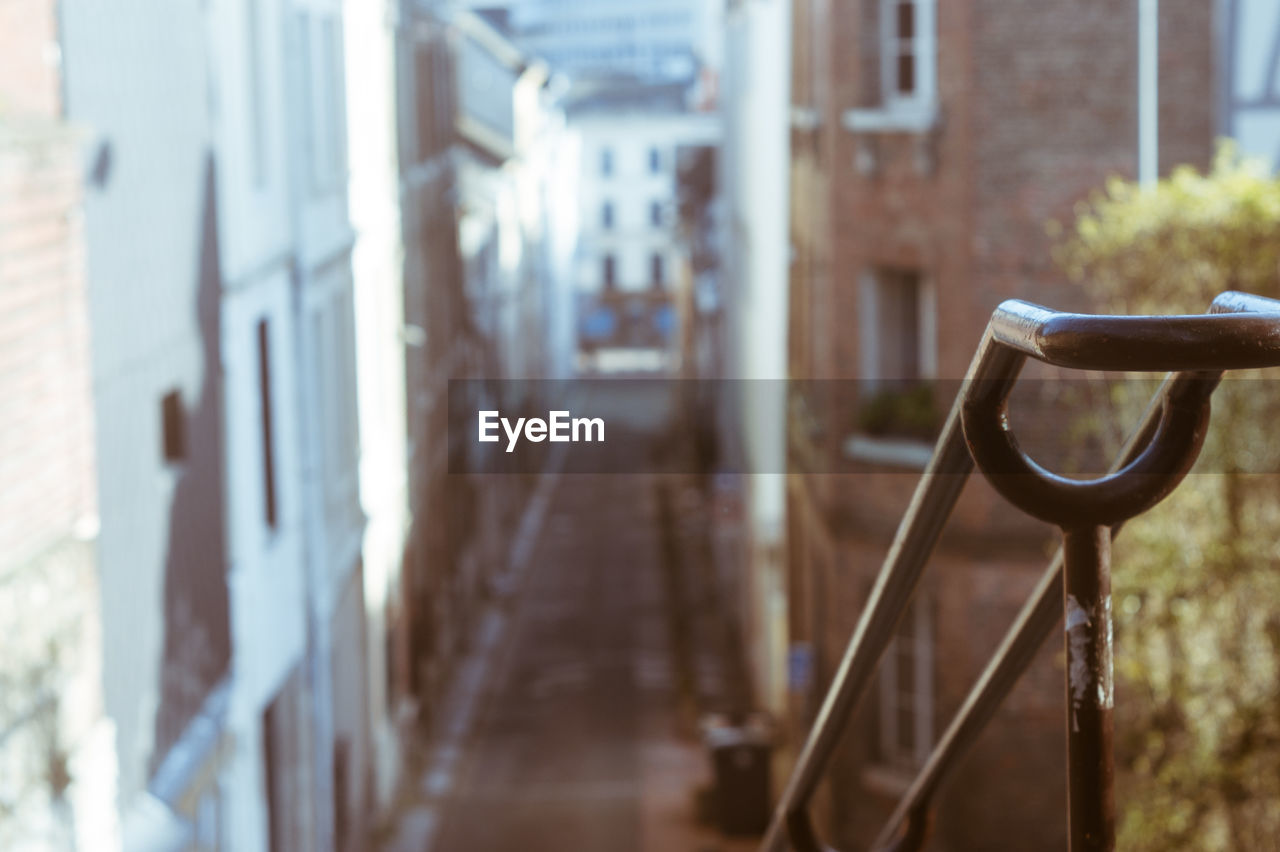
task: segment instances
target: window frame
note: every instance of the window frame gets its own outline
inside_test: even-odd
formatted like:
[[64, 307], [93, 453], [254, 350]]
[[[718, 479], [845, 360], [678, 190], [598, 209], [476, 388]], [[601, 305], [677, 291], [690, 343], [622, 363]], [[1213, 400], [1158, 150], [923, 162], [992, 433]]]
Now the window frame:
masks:
[[245, 7], [245, 49], [248, 55], [245, 70], [249, 110], [249, 154], [251, 181], [253, 188], [260, 191], [268, 187], [269, 130], [266, 88], [268, 84], [265, 72], [267, 60], [264, 54], [263, 11], [260, 0], [248, 0]]
[[[934, 676], [935, 656], [931, 601], [927, 591], [922, 588], [903, 614], [897, 630], [886, 647], [878, 672], [879, 682], [876, 735], [873, 763], [892, 771], [914, 773], [925, 764], [933, 748]], [[906, 691], [899, 676], [899, 655], [907, 639], [912, 655], [912, 682]], [[910, 748], [904, 748], [899, 736], [899, 713], [906, 709], [913, 728]], [[903, 708], [904, 695], [909, 704]], [[903, 633], [904, 624], [911, 633]]]
[[256, 339], [259, 392], [259, 403], [264, 525], [273, 532], [278, 529], [280, 522], [279, 489], [276, 467], [276, 426], [274, 409], [270, 317], [262, 316], [256, 323]]
[[[916, 267], [886, 265], [865, 269], [860, 277], [859, 316], [860, 374], [868, 390], [875, 391], [887, 381], [904, 379], [917, 380], [931, 380], [937, 378], [937, 295], [934, 280], [927, 270]], [[888, 286], [885, 279], [889, 276], [913, 277], [917, 289], [916, 302], [917, 373], [914, 377], [885, 376], [881, 356], [881, 337], [886, 330], [884, 313], [882, 309], [881, 288]]]
[[[934, 441], [934, 437], [924, 437], [929, 425], [916, 405], [924, 394], [933, 397], [932, 382], [937, 379], [938, 305], [935, 281], [929, 272], [917, 266], [885, 266], [867, 267], [859, 277], [857, 318], [858, 374], [859, 378], [856, 417], [843, 448], [848, 457], [870, 462], [923, 470], [927, 465]], [[914, 375], [888, 375], [892, 365], [885, 364], [883, 340], [886, 334], [896, 334], [894, 321], [884, 309], [881, 289], [895, 285], [886, 280], [889, 275], [914, 281], [915, 329], [916, 346]], [[941, 418], [945, 414], [934, 409], [933, 414]], [[942, 426], [940, 418], [932, 428]], [[907, 402], [905, 410], [899, 403]]]
[[602, 255], [601, 274], [602, 289], [606, 291], [612, 291], [617, 289], [618, 285], [617, 278], [617, 257], [612, 253], [607, 252]]
[[175, 466], [185, 463], [188, 456], [188, 428], [186, 408], [180, 388], [173, 388], [162, 395], [160, 403], [161, 415], [161, 454], [166, 465]]
[[[936, 0], [873, 0], [879, 3], [879, 27], [881, 102], [883, 108], [890, 112], [920, 112], [929, 110], [935, 104], [937, 71]], [[910, 93], [904, 94], [899, 90], [898, 59], [902, 52], [897, 32], [898, 10], [902, 5], [909, 5], [913, 10], [913, 34], [910, 38], [914, 87]]]

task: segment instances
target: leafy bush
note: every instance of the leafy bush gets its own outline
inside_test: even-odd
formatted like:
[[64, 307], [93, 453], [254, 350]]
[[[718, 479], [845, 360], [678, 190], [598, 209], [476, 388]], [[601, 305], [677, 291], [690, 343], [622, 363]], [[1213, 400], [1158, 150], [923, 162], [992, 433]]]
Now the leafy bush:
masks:
[[[1225, 382], [1214, 398], [1213, 426], [1196, 470], [1165, 503], [1130, 524], [1114, 549], [1113, 593], [1116, 622], [1116, 737], [1119, 849], [1271, 849], [1280, 833], [1280, 548], [1280, 443], [1271, 435], [1280, 411], [1277, 377], [1255, 374]], [[1149, 189], [1116, 178], [1079, 209], [1072, 230], [1050, 223], [1050, 234], [1059, 238], [1055, 258], [1104, 311], [1122, 313], [1200, 313], [1220, 290], [1238, 289], [1272, 297], [1280, 295], [1280, 184], [1261, 164], [1241, 158], [1231, 143], [1223, 143], [1207, 175], [1185, 166]], [[1119, 384], [1109, 396], [1111, 424], [1099, 432], [1116, 437], [1115, 422], [1133, 422], [1144, 402], [1132, 389]]]

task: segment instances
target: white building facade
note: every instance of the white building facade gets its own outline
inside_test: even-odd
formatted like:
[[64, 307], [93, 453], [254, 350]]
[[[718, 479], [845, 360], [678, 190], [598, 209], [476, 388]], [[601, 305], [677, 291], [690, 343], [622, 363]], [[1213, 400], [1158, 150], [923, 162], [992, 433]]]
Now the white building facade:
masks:
[[579, 160], [577, 192], [579, 235], [574, 261], [574, 284], [578, 305], [578, 345], [587, 353], [613, 348], [668, 349], [676, 344], [676, 295], [686, 264], [686, 248], [679, 231], [677, 162], [681, 149], [718, 146], [722, 127], [716, 113], [683, 110], [679, 90], [643, 95], [640, 102], [619, 104], [607, 95], [588, 107], [571, 110], [569, 127], [577, 138]]
[[102, 519], [101, 557], [107, 714], [115, 725], [124, 848], [279, 849], [356, 848], [368, 735], [364, 716], [363, 597], [359, 567], [363, 520], [358, 501], [350, 255], [354, 234], [348, 221], [341, 6], [336, 2], [230, 0], [198, 8], [68, 2], [62, 11], [68, 114], [94, 134], [91, 159], [98, 184], [86, 198]]
[[437, 15], [430, 4], [369, 4], [338, 0], [222, 0], [189, 9], [128, 0], [106, 9], [85, 0], [68, 0], [61, 9], [67, 116], [88, 140], [84, 219], [92, 358], [98, 494], [105, 736], [118, 818], [95, 838], [106, 849], [358, 850], [364, 847], [378, 810], [392, 805], [412, 741], [423, 733], [505, 561], [530, 478], [498, 482], [452, 475], [447, 402], [450, 379], [558, 376], [567, 371], [571, 320], [569, 238], [547, 225], [548, 209], [565, 207], [563, 119], [550, 105], [546, 73], [475, 15]]
[[[364, 535], [365, 689], [371, 744], [369, 764], [374, 810], [384, 813], [394, 805], [412, 743], [429, 733], [483, 608], [505, 567], [514, 514], [521, 510], [526, 489], [512, 480], [482, 482], [461, 474], [464, 462], [451, 455], [448, 414], [451, 379], [543, 377], [565, 369], [568, 346], [549, 343], [568, 325], [568, 238], [552, 244], [545, 205], [565, 203], [556, 167], [563, 168], [562, 116], [548, 106], [547, 75], [480, 17], [426, 3], [369, 4], [352, 0], [346, 7], [347, 71], [351, 217], [358, 235], [354, 255], [359, 424], [364, 446], [360, 472], [360, 498], [369, 521]], [[552, 280], [567, 284], [553, 292]]]

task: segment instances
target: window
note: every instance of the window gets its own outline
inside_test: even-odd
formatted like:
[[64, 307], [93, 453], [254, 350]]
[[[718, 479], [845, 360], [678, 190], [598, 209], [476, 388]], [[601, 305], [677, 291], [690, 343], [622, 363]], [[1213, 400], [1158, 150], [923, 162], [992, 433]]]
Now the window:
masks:
[[163, 459], [168, 463], [177, 463], [184, 460], [187, 452], [186, 425], [180, 391], [173, 390], [163, 396], [161, 401], [162, 441]]
[[614, 170], [613, 153], [610, 148], [605, 148], [601, 150], [600, 161], [600, 168], [602, 176], [608, 176], [612, 175]]
[[337, 429], [331, 417], [332, 398], [333, 342], [329, 335], [329, 328], [325, 320], [325, 313], [322, 307], [318, 306], [310, 311], [307, 319], [310, 331], [309, 360], [313, 368], [311, 375], [313, 384], [314, 409], [309, 416], [314, 425], [317, 437], [317, 447], [321, 452], [322, 476], [327, 479], [333, 475]]
[[860, 329], [862, 375], [870, 387], [887, 384], [898, 386], [934, 376], [936, 371], [935, 330], [936, 323], [933, 290], [917, 270], [882, 268], [863, 276], [860, 298]]
[[268, 847], [271, 852], [282, 852], [288, 847], [288, 829], [283, 810], [287, 796], [282, 788], [285, 783], [281, 752], [285, 750], [282, 741], [282, 728], [288, 721], [280, 719], [282, 698], [278, 697], [262, 715], [262, 740], [261, 745], [263, 757], [265, 797], [268, 820]]
[[858, 335], [861, 382], [855, 429], [865, 435], [927, 443], [935, 439], [942, 420], [930, 379], [936, 377], [936, 310], [934, 290], [930, 282], [917, 271], [883, 268], [864, 275], [861, 283]]
[[298, 75], [305, 149], [308, 158], [312, 193], [318, 194], [330, 191], [340, 185], [345, 172], [344, 90], [342, 76], [342, 43], [337, 21], [331, 16], [320, 19], [299, 11], [295, 17], [298, 36], [297, 59], [299, 66]]
[[277, 492], [275, 470], [270, 353], [270, 341], [268, 320], [262, 318], [257, 325], [257, 340], [259, 373], [264, 509], [264, 519], [269, 528], [276, 529], [278, 522]]
[[343, 75], [343, 52], [342, 31], [336, 16], [329, 15], [322, 24], [323, 77], [321, 81], [324, 88], [321, 97], [325, 112], [325, 124], [319, 129], [326, 140], [326, 158], [323, 164], [327, 188], [340, 187], [345, 180], [346, 170], [345, 85]]
[[428, 49], [430, 53], [431, 85], [429, 98], [433, 133], [433, 151], [447, 151], [454, 141], [455, 106], [454, 102], [455, 90], [454, 76], [450, 48], [446, 40], [437, 38], [432, 41]]
[[[358, 430], [355, 367], [354, 322], [352, 300], [349, 292], [341, 288], [329, 302], [327, 308], [317, 311], [315, 318], [315, 340], [319, 348], [316, 364], [324, 365], [317, 396], [320, 406], [319, 415], [324, 425], [323, 431], [327, 435], [326, 468], [335, 485], [344, 477], [354, 474], [358, 465]], [[335, 491], [330, 494], [336, 499], [341, 495]]]
[[880, 0], [881, 76], [881, 93], [885, 107], [926, 106], [933, 100], [935, 55], [934, 32], [934, 8], [936, 0]]
[[337, 736], [334, 743], [332, 768], [333, 774], [333, 784], [332, 788], [335, 842], [335, 849], [344, 849], [348, 847], [347, 838], [350, 828], [350, 816], [348, 807], [349, 792], [350, 743], [347, 737]]
[[601, 224], [605, 230], [614, 228], [614, 208], [612, 203], [607, 201], [603, 203], [601, 210]]
[[[387, 706], [393, 708], [397, 706], [404, 694], [404, 686], [400, 674], [401, 668], [400, 651], [402, 643], [397, 608], [389, 600], [385, 606], [384, 619], [386, 626], [383, 639], [384, 669], [383, 675], [385, 684]], [[407, 569], [415, 565], [414, 558], [413, 545], [411, 541], [406, 547], [403, 564]]]
[[603, 259], [603, 266], [602, 270], [603, 282], [604, 289], [613, 289], [617, 286], [616, 275], [616, 260], [614, 256], [610, 254], [606, 254]]
[[267, 813], [268, 852], [290, 852], [294, 850], [315, 848], [315, 840], [310, 822], [306, 817], [309, 802], [307, 785], [301, 781], [300, 769], [306, 765], [311, 731], [308, 721], [303, 689], [304, 669], [297, 665], [260, 717], [261, 731], [260, 745], [263, 770], [263, 789]]
[[343, 409], [345, 430], [346, 468], [347, 473], [352, 476], [357, 475], [360, 452], [360, 440], [358, 407], [356, 338], [354, 296], [345, 290], [340, 300], [343, 352], [343, 387], [345, 403]]
[[445, 52], [436, 41], [421, 41], [414, 44], [411, 55], [413, 65], [410, 98], [414, 119], [414, 162], [422, 163], [445, 151], [452, 142], [452, 111], [450, 70]]
[[663, 223], [663, 210], [661, 201], [652, 201], [649, 208], [650, 222], [653, 227], [661, 227]]
[[[324, 449], [324, 470], [330, 481], [327, 487], [331, 489], [345, 471], [348, 460], [348, 438], [347, 411], [353, 407], [346, 394], [346, 347], [342, 299], [340, 294], [325, 305], [319, 306], [313, 316], [315, 354], [318, 384], [316, 396], [317, 406], [318, 428], [323, 438], [321, 445]], [[330, 489], [329, 498], [335, 497], [336, 493]]]
[[911, 97], [916, 89], [915, 41], [916, 27], [916, 9], [914, 0], [898, 0], [894, 4], [893, 16], [889, 23], [892, 28], [886, 47], [889, 54], [890, 80], [893, 96]]
[[416, 156], [418, 162], [427, 161], [433, 152], [433, 110], [434, 102], [431, 96], [433, 80], [431, 64], [432, 56], [424, 45], [416, 45], [412, 53], [414, 69], [414, 104]]
[[246, 7], [248, 64], [246, 70], [250, 108], [249, 113], [252, 180], [254, 186], [260, 190], [266, 183], [267, 153], [267, 116], [265, 100], [265, 88], [267, 84], [263, 71], [263, 49], [261, 27], [262, 12], [258, 0], [250, 0]]
[[315, 130], [316, 120], [316, 106], [314, 102], [315, 88], [312, 84], [314, 73], [312, 52], [311, 19], [305, 12], [297, 12], [295, 19], [297, 38], [296, 58], [299, 64], [297, 85], [302, 88], [299, 99], [301, 112], [302, 143], [306, 167], [309, 173], [311, 186], [314, 190], [317, 180], [319, 155]]
[[905, 382], [920, 379], [920, 300], [918, 275], [910, 272], [884, 271], [877, 276], [877, 304], [878, 324], [882, 332], [878, 341], [878, 353], [879, 378]]
[[910, 772], [919, 768], [927, 759], [932, 746], [933, 678], [933, 640], [928, 601], [922, 590], [903, 615], [894, 637], [886, 649], [880, 671], [880, 699], [876, 755], [878, 762], [885, 766]]
[[653, 287], [660, 288], [664, 282], [664, 258], [662, 254], [655, 252], [651, 257], [651, 283]]
[[660, 173], [662, 164], [661, 153], [657, 147], [651, 147], [649, 151], [649, 169], [651, 173]]

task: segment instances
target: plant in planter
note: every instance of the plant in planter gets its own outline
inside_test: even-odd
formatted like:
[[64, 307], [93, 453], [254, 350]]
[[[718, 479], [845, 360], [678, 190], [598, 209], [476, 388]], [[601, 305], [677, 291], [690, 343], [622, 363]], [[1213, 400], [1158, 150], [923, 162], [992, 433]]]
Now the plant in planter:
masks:
[[914, 382], [907, 385], [887, 388], [877, 392], [860, 405], [856, 417], [856, 426], [858, 431], [872, 436], [910, 439], [928, 442], [935, 439], [942, 423], [942, 416], [936, 404], [933, 384], [925, 382]]

